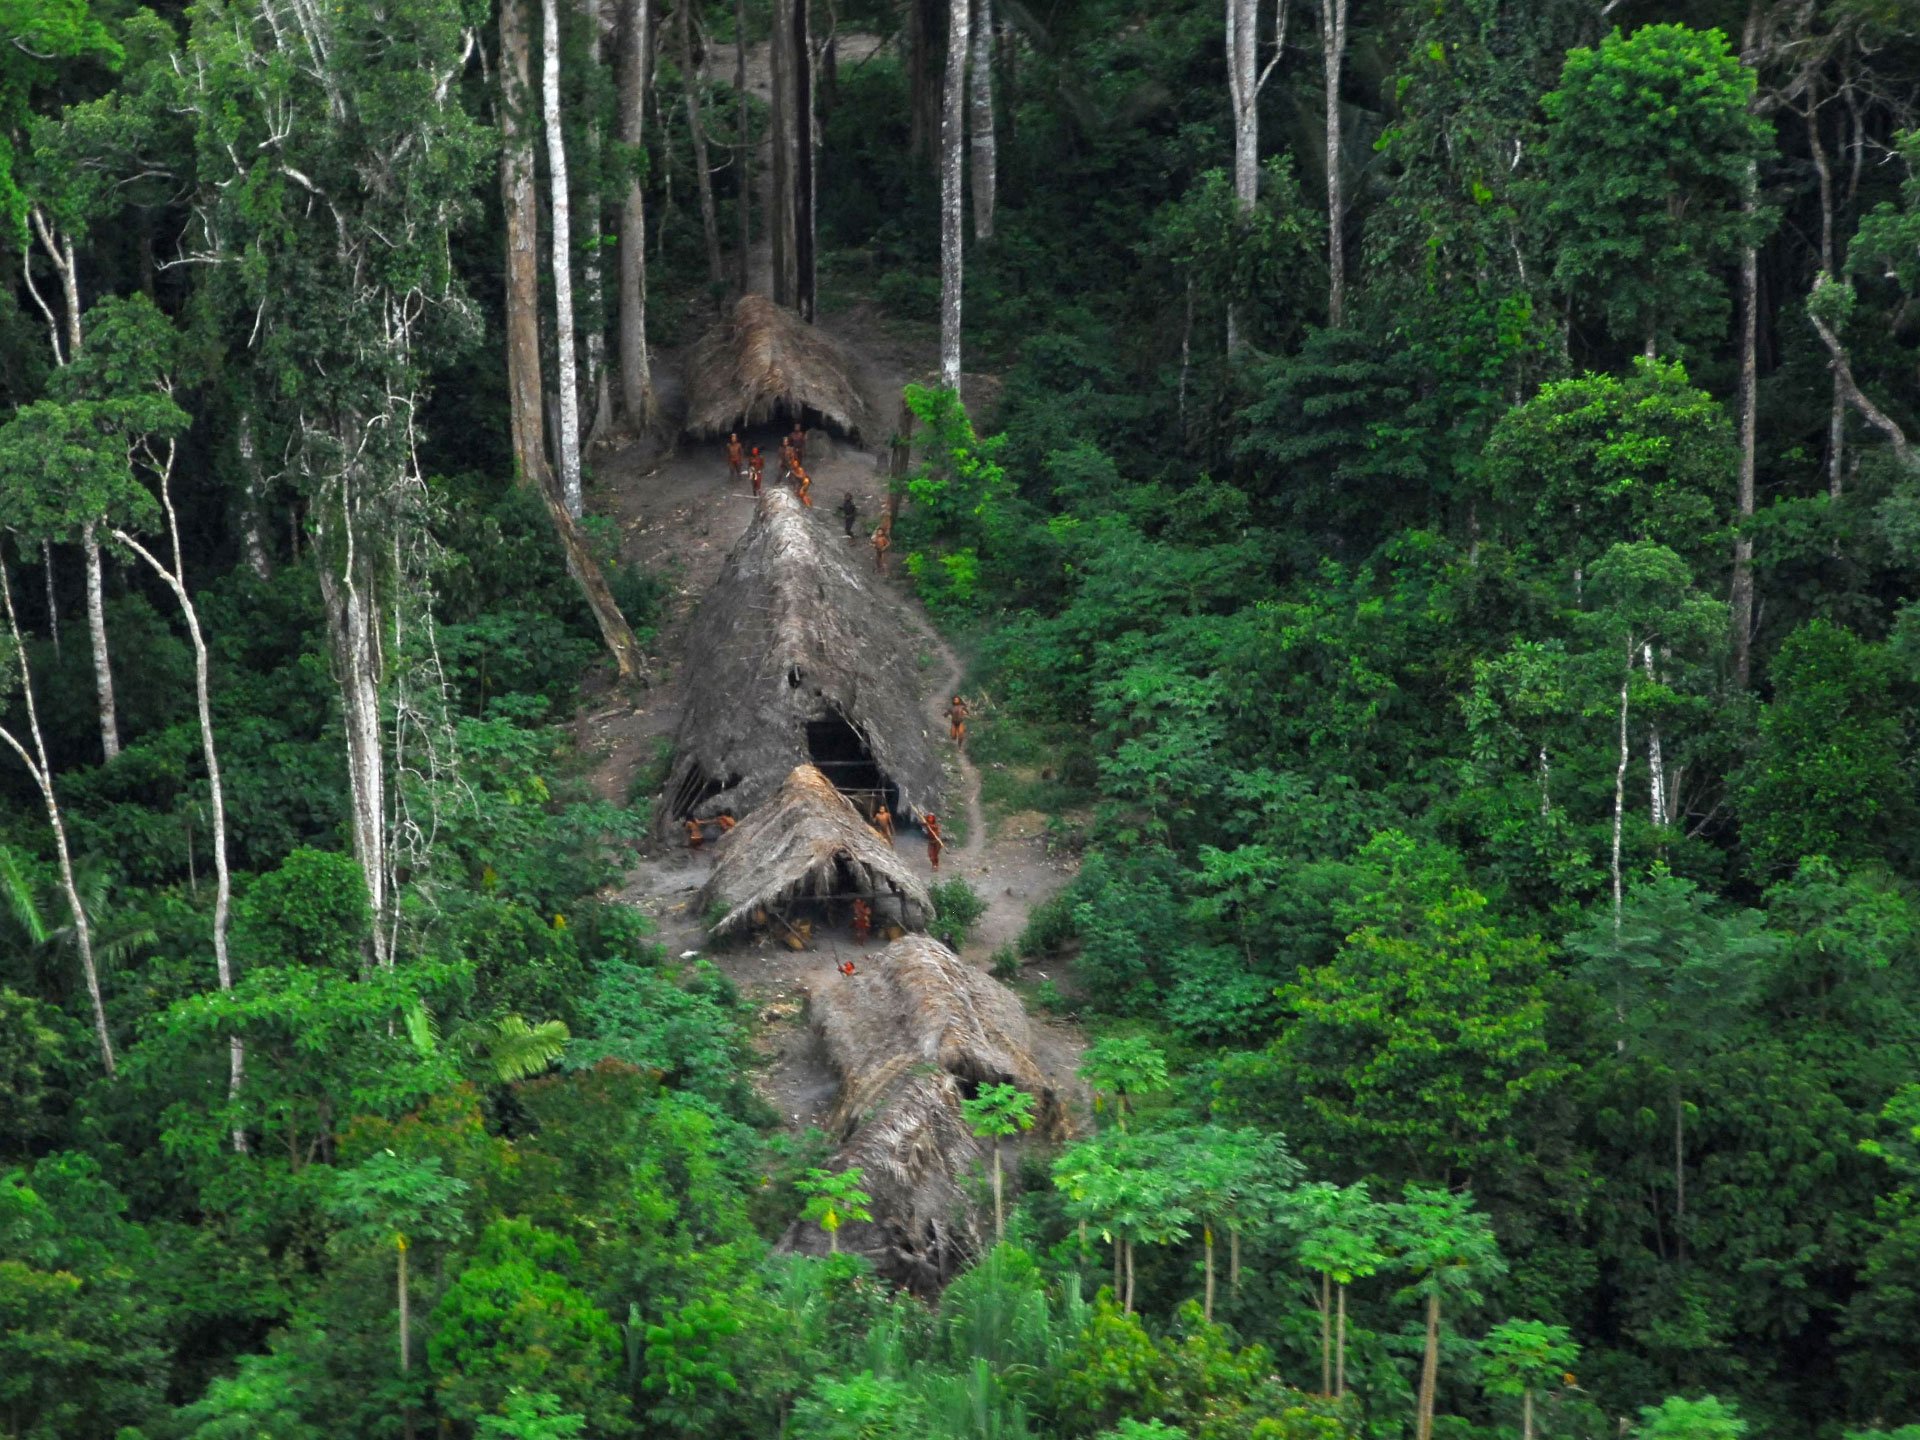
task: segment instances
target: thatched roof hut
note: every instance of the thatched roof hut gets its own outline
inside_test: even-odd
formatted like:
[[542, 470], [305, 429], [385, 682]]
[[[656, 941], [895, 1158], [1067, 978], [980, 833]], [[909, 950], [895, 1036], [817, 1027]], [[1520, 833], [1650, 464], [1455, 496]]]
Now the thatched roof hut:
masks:
[[687, 433], [708, 438], [781, 418], [825, 424], [855, 439], [868, 425], [867, 408], [855, 381], [855, 362], [838, 341], [762, 295], [748, 293], [736, 303], [733, 313], [696, 341], [687, 363]]
[[[1062, 1099], [1035, 1056], [1036, 1037], [1017, 995], [930, 938], [916, 934], [858, 963], [856, 974], [820, 988], [810, 997], [810, 1020], [828, 1059], [841, 1078], [841, 1094], [829, 1127], [843, 1142], [831, 1168], [860, 1167], [874, 1220], [842, 1230], [841, 1245], [871, 1255], [881, 1273], [923, 1292], [935, 1291], [982, 1246], [982, 1232], [967, 1182], [987, 1156], [963, 1119], [960, 1102], [986, 1083], [1012, 1083], [1036, 1096], [1037, 1131], [1048, 1138], [1061, 1137], [1067, 1124]], [[809, 1251], [826, 1248], [817, 1231], [800, 1223], [786, 1236], [787, 1247]]]
[[817, 519], [784, 487], [770, 487], [690, 624], [688, 695], [661, 809], [661, 824], [728, 811], [743, 817], [773, 797], [797, 765], [814, 764], [841, 790], [863, 801], [883, 795], [896, 816], [913, 816], [939, 807], [945, 775], [918, 696], [918, 641], [863, 562], [866, 552]]
[[923, 926], [931, 916], [932, 904], [928, 891], [894, 848], [886, 843], [816, 767], [802, 764], [792, 771], [774, 800], [756, 810], [725, 837], [716, 850], [716, 864], [699, 900], [704, 912], [723, 905], [726, 913], [709, 928], [716, 937], [739, 929], [762, 907], [779, 914], [803, 899], [853, 896], [897, 896], [904, 925]]

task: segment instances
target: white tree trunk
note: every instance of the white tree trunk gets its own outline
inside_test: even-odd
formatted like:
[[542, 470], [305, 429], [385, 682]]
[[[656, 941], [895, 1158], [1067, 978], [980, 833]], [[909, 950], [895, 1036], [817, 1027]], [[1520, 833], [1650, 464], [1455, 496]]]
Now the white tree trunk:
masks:
[[[593, 397], [593, 414], [587, 442], [590, 446], [603, 440], [612, 427], [612, 396], [606, 360], [606, 310], [603, 278], [601, 204], [603, 178], [601, 130], [596, 118], [586, 126], [589, 151], [590, 199], [584, 218], [586, 241], [583, 262], [583, 280], [588, 326], [585, 338], [586, 392]], [[587, 61], [596, 89], [602, 63], [601, 0], [584, 0], [582, 11], [587, 28]]]
[[31, 676], [4, 565], [0, 565], [0, 588], [17, 667], [33, 751], [29, 752], [11, 732], [0, 725], [0, 737], [22, 761], [41, 794], [54, 837], [61, 880], [74, 930], [76, 946], [91, 1003], [95, 1029], [105, 1071], [110, 1079], [116, 1077], [117, 1069], [92, 947], [90, 924], [76, 884], [65, 828], [53, 783], [53, 774], [38, 721]]
[[85, 564], [87, 618], [92, 651], [99, 724], [104, 755], [107, 761], [115, 760], [121, 748], [117, 722], [117, 713], [104, 614], [103, 579], [103, 559], [96, 529], [91, 521], [82, 527], [82, 545]]
[[1345, 207], [1341, 171], [1342, 133], [1339, 97], [1347, 38], [1348, 0], [1323, 0], [1321, 14], [1326, 102], [1325, 114], [1328, 215], [1329, 302], [1328, 324], [1336, 327], [1344, 323], [1345, 265], [1342, 231]]
[[994, 25], [992, 0], [977, 0], [977, 13], [973, 19], [973, 37], [970, 80], [971, 174], [974, 232], [976, 240], [987, 241], [993, 236], [997, 185], [997, 142], [994, 115], [993, 80]]
[[243, 409], [239, 415], [236, 430], [236, 443], [245, 479], [242, 521], [244, 547], [247, 564], [257, 578], [266, 581], [272, 579], [272, 564], [265, 545], [263, 530], [264, 480], [256, 449], [251, 414]]
[[[1668, 781], [1658, 725], [1648, 724], [1648, 749], [1650, 804], [1650, 821], [1657, 829], [1670, 824]], [[1650, 681], [1657, 681], [1653, 649], [1651, 642], [1642, 645], [1642, 658], [1645, 671]]]
[[[647, 294], [645, 205], [643, 190], [637, 178], [629, 178], [623, 202], [620, 239], [620, 314], [619, 331], [622, 401], [628, 426], [649, 431], [657, 420], [646, 331]], [[627, 0], [619, 60], [619, 129], [622, 142], [634, 155], [640, 153], [644, 140], [650, 30], [650, 0]]]
[[543, 0], [543, 113], [549, 158], [552, 224], [552, 267], [554, 272], [558, 377], [557, 449], [563, 500], [570, 515], [577, 519], [583, 511], [579, 446], [580, 430], [575, 326], [572, 293], [569, 179], [564, 136], [561, 123], [560, 19], [557, 0]]
[[941, 271], [942, 285], [940, 350], [942, 384], [957, 391], [960, 387], [962, 302], [964, 270], [964, 140], [967, 60], [970, 48], [970, 0], [949, 0], [949, 33], [941, 128]]
[[[176, 513], [169, 491], [175, 453], [171, 443], [160, 475], [159, 494], [167, 521], [171, 552], [171, 569], [127, 532], [115, 530], [115, 536], [145, 562], [172, 591], [181, 608], [194, 654], [196, 698], [204, 761], [208, 773], [211, 835], [216, 878], [216, 894], [213, 921], [213, 945], [218, 987], [225, 993], [234, 987], [228, 944], [231, 892], [223, 782], [217, 752], [211, 709], [209, 654], [195, 604], [184, 582], [184, 559]], [[244, 1042], [236, 1035], [229, 1039], [229, 1101], [236, 1100], [244, 1083], [245, 1061]], [[245, 1154], [247, 1143], [244, 1129], [236, 1126], [231, 1135], [234, 1151]]]
[[41, 550], [50, 636], [55, 656], [61, 656], [60, 626], [55, 569], [51, 542], [43, 539], [41, 543]]
[[351, 516], [345, 525], [347, 549], [342, 563], [321, 563], [319, 576], [342, 701], [350, 786], [352, 840], [355, 854], [361, 866], [373, 922], [374, 956], [379, 963], [391, 965], [392, 955], [385, 945], [388, 892], [388, 859], [383, 745], [379, 711], [380, 655], [375, 604], [351, 542]]
[[1630, 637], [1627, 643], [1626, 666], [1620, 689], [1618, 719], [1618, 746], [1611, 849], [1611, 876], [1614, 932], [1617, 938], [1621, 928], [1623, 904], [1622, 845], [1626, 773], [1629, 759], [1629, 696], [1632, 670], [1635, 661], [1633, 644]]

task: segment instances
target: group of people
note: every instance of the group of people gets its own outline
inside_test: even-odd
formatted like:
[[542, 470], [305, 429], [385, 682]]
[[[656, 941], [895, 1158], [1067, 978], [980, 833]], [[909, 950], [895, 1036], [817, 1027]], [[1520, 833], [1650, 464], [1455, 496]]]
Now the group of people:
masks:
[[[797, 420], [792, 429], [780, 442], [781, 480], [791, 482], [802, 505], [812, 509], [812, 480], [804, 465], [806, 434], [804, 427]], [[747, 478], [755, 497], [763, 492], [765, 459], [759, 446], [745, 447], [737, 431], [729, 435], [726, 450], [729, 479]], [[874, 553], [877, 573], [886, 574], [886, 558], [891, 542], [888, 524], [884, 523], [873, 531], [870, 543]], [[848, 540], [853, 538], [860, 513], [852, 494], [844, 491], [839, 508]]]

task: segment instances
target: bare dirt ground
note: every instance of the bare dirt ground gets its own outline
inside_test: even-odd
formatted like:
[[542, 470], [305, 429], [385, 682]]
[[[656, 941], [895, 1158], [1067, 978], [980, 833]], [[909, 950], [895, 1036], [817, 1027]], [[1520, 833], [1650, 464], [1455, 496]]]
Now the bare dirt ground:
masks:
[[[585, 702], [572, 728], [594, 792], [610, 801], [639, 803], [654, 797], [634, 791], [649, 784], [680, 720], [686, 675], [700, 660], [686, 652], [687, 622], [753, 514], [749, 487], [728, 477], [722, 444], [698, 443], [667, 449], [652, 441], [603, 446], [592, 455], [588, 505], [619, 524], [623, 560], [668, 578], [672, 590], [657, 645], [653, 685], [632, 696], [603, 688]], [[757, 1045], [765, 1060], [755, 1084], [794, 1129], [823, 1125], [838, 1093], [836, 1081], [816, 1052], [803, 1012], [813, 985], [859, 982], [836, 973], [839, 961], [861, 955], [848, 936], [822, 935], [811, 952], [794, 952], [771, 943], [709, 952], [695, 897], [710, 871], [710, 854], [651, 842], [636, 854], [618, 897], [651, 915], [670, 956], [710, 958], [758, 1010]], [[1031, 907], [1062, 888], [1071, 869], [1050, 855], [1033, 827], [1009, 826], [990, 836], [979, 801], [979, 776], [965, 754], [949, 749], [948, 830], [962, 814], [964, 840], [945, 851], [937, 875], [929, 865], [922, 831], [903, 827], [899, 847], [926, 881], [965, 879], [989, 904], [962, 957], [984, 968], [995, 950], [1017, 939]], [[840, 498], [851, 492], [862, 517], [851, 540], [866, 561], [865, 539], [885, 503], [886, 477], [882, 453], [814, 432], [808, 442], [809, 469], [815, 478], [816, 524], [841, 537]], [[897, 395], [906, 376], [922, 373], [929, 361], [889, 335], [874, 312], [862, 307], [822, 320], [862, 358], [870, 396]], [[922, 696], [931, 730], [944, 735], [947, 698], [963, 688], [964, 666], [897, 580], [890, 591], [922, 638]], [[1052, 1072], [1070, 1075], [1080, 1044], [1076, 1031], [1034, 1016]], [[771, 426], [742, 440], [776, 453], [779, 439]], [[670, 380], [675, 356], [660, 356], [662, 380]]]

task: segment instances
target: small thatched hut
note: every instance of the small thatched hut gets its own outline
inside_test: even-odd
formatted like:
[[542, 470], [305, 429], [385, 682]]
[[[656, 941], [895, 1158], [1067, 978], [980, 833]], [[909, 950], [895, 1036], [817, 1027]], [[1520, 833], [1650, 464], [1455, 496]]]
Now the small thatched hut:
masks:
[[896, 850], [887, 844], [815, 766], [802, 764], [792, 771], [773, 801], [757, 809], [725, 837], [717, 849], [715, 866], [699, 900], [705, 912], [724, 905], [725, 914], [709, 928], [715, 937], [738, 930], [761, 908], [789, 919], [789, 911], [810, 901], [874, 897], [878, 914], [895, 910], [904, 928], [924, 927], [933, 910], [928, 892]]
[[660, 809], [662, 825], [728, 811], [744, 817], [769, 800], [798, 765], [812, 764], [864, 807], [880, 796], [896, 816], [911, 817], [939, 806], [944, 772], [918, 698], [917, 640], [862, 561], [866, 551], [815, 519], [785, 487], [770, 487], [690, 625], [688, 698], [676, 739], [676, 756]]
[[[810, 1021], [842, 1088], [830, 1127], [842, 1140], [832, 1168], [860, 1167], [875, 1220], [843, 1229], [841, 1244], [871, 1256], [881, 1273], [924, 1293], [936, 1290], [982, 1246], [981, 1226], [966, 1180], [977, 1175], [987, 1153], [965, 1123], [960, 1105], [986, 1083], [1012, 1083], [1036, 1096], [1037, 1130], [1048, 1138], [1064, 1135], [1066, 1120], [1062, 1098], [1036, 1058], [1034, 1032], [1017, 996], [928, 936], [907, 936], [859, 964], [856, 974], [819, 989], [810, 997]], [[811, 1227], [800, 1223], [785, 1238], [789, 1249], [824, 1250], [825, 1240]]]
[[854, 360], [836, 340], [761, 294], [747, 294], [738, 301], [731, 315], [706, 333], [693, 347], [687, 364], [687, 433], [710, 438], [777, 419], [796, 421], [810, 428], [822, 423], [856, 440], [868, 424], [867, 408], [854, 378]]

